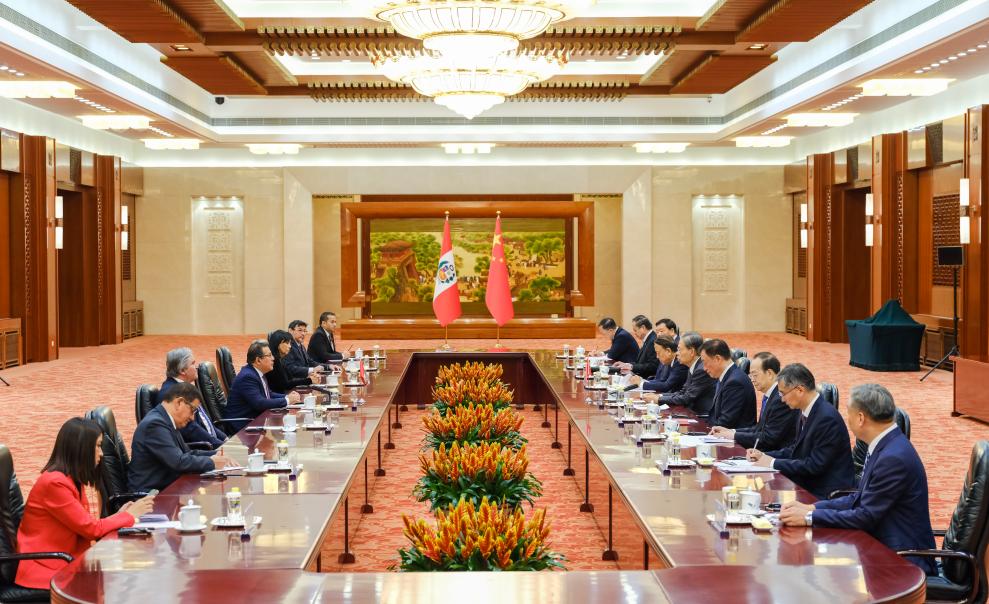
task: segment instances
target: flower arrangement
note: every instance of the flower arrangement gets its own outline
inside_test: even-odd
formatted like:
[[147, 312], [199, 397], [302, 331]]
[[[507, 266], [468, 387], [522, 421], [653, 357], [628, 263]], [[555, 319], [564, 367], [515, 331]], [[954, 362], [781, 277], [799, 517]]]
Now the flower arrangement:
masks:
[[509, 390], [506, 385], [499, 381], [492, 383], [479, 380], [460, 380], [441, 386], [434, 387], [432, 391], [434, 402], [434, 406], [440, 414], [445, 416], [452, 408], [471, 404], [478, 405], [490, 405], [497, 411], [509, 407], [514, 397], [513, 391]]
[[503, 374], [503, 366], [499, 364], [484, 364], [480, 362], [472, 362], [468, 361], [462, 364], [453, 364], [439, 367], [435, 385], [441, 386], [459, 381], [470, 380], [491, 384], [499, 380]]
[[541, 484], [532, 474], [527, 472], [529, 462], [525, 444], [517, 450], [501, 446], [497, 443], [483, 443], [463, 446], [454, 441], [448, 448], [444, 443], [434, 452], [420, 454], [420, 463], [424, 473], [414, 489], [414, 494], [419, 501], [430, 501], [432, 511], [454, 505], [461, 499], [478, 502], [485, 498], [511, 508], [519, 507], [524, 501], [533, 504], [533, 499], [541, 495]]
[[563, 568], [563, 557], [548, 550], [547, 538], [550, 530], [545, 518], [545, 509], [538, 509], [528, 521], [520, 508], [506, 508], [482, 498], [478, 505], [465, 497], [446, 509], [437, 511], [435, 526], [430, 526], [422, 519], [414, 520], [403, 514], [404, 528], [403, 532], [413, 545], [399, 551], [402, 571], [534, 571], [552, 568]]
[[504, 447], [519, 448], [528, 441], [519, 432], [525, 418], [508, 408], [497, 411], [490, 405], [481, 405], [469, 404], [454, 407], [444, 416], [437, 410], [422, 418], [426, 433], [425, 444], [434, 449], [444, 444], [448, 446], [455, 442], [464, 444], [497, 443]]

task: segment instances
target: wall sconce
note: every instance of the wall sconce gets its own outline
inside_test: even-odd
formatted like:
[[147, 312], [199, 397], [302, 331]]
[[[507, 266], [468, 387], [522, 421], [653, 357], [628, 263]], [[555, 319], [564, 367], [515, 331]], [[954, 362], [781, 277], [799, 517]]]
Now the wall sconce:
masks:
[[129, 224], [128, 205], [121, 205], [121, 249], [125, 251], [129, 250]]
[[970, 201], [970, 182], [968, 178], [960, 178], [959, 199], [959, 240], [961, 244], [968, 244], [971, 242], [970, 231], [970, 214], [971, 210]]
[[869, 247], [873, 247], [874, 241], [874, 227], [875, 223], [874, 208], [874, 199], [872, 193], [867, 193], [865, 199], [865, 246]]
[[808, 204], [803, 202], [800, 206], [800, 248], [805, 250], [808, 246]]
[[55, 247], [58, 251], [63, 249], [63, 233], [64, 201], [62, 196], [56, 196], [55, 201]]

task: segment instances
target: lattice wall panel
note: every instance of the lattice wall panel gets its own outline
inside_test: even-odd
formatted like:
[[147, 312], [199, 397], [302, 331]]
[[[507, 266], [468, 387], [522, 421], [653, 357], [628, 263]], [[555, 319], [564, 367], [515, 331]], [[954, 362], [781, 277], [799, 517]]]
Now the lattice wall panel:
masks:
[[951, 267], [942, 267], [937, 264], [937, 248], [941, 246], [952, 246], [959, 245], [959, 194], [939, 196], [933, 197], [933, 239], [931, 252], [933, 256], [933, 286], [952, 286], [953, 271]]

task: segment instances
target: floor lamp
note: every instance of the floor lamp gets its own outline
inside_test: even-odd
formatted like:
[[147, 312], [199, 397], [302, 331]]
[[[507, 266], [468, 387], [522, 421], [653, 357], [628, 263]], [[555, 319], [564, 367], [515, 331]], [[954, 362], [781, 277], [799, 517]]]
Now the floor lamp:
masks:
[[950, 266], [953, 270], [953, 315], [954, 345], [919, 381], [923, 381], [952, 356], [960, 356], [959, 339], [958, 292], [959, 269], [964, 263], [964, 247], [960, 246], [938, 246], [937, 251], [938, 266]]

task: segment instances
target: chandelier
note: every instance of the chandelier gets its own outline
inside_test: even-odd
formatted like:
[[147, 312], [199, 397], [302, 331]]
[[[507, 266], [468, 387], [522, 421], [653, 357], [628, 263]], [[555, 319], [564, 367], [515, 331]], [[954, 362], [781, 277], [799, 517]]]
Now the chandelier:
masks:
[[576, 12], [593, 4], [594, 0], [368, 0], [374, 7], [374, 15], [377, 19], [389, 22], [401, 35], [422, 40], [425, 48], [444, 55], [471, 58], [486, 57], [517, 50], [519, 41], [541, 35], [552, 24], [570, 17]]
[[411, 86], [419, 93], [469, 119], [504, 101], [506, 97], [521, 93], [527, 86], [546, 80], [559, 72], [567, 60], [562, 56], [507, 53], [479, 60], [452, 59], [434, 54], [379, 56], [372, 59], [375, 66], [389, 79]]

